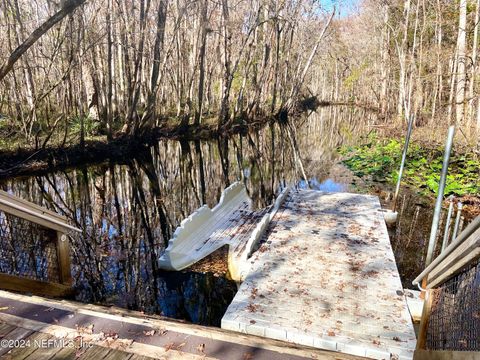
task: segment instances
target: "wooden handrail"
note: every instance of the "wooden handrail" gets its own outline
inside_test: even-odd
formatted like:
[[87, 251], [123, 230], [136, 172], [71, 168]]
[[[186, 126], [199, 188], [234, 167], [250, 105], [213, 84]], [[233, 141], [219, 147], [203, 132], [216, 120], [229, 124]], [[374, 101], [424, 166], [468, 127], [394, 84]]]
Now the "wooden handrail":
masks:
[[61, 296], [71, 292], [72, 281], [70, 263], [70, 247], [69, 238], [66, 234], [70, 231], [81, 232], [81, 230], [68, 224], [67, 218], [40, 206], [19, 198], [0, 190], [0, 211], [39, 225], [45, 228], [53, 230], [51, 239], [55, 244], [57, 256], [58, 276], [58, 283], [52, 282], [47, 282], [6, 274], [0, 274], [0, 287], [12, 290], [21, 291], [29, 291], [42, 294]]
[[64, 232], [72, 231], [81, 232], [81, 230], [68, 224], [67, 222], [67, 218], [53, 212], [47, 209], [14, 196], [0, 190], [0, 210], [4, 212], [32, 222], [57, 231]]
[[480, 216], [474, 219], [446, 249], [426, 268], [411, 282], [415, 285], [420, 283], [423, 279], [427, 279], [427, 290], [437, 286], [446, 280], [462, 267], [476, 260], [480, 255]]

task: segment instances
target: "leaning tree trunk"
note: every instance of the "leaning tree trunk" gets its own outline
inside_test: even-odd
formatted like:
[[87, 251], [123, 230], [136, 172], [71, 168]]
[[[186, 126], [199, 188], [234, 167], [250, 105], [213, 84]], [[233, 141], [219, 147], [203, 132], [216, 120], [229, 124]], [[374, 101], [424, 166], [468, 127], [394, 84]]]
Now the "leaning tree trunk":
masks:
[[10, 55], [6, 62], [2, 66], [0, 69], [0, 81], [12, 70], [13, 66], [28, 49], [41, 37], [51, 28], [56, 24], [62, 20], [66, 16], [71, 13], [78, 7], [83, 4], [87, 0], [67, 0], [63, 8], [49, 18], [39, 27], [34, 30], [25, 41], [16, 48]]

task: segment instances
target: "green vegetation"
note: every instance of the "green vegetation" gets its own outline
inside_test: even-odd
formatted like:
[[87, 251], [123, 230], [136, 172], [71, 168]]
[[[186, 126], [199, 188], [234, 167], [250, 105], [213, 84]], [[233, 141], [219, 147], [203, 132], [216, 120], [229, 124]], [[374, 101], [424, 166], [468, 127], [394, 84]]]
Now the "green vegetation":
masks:
[[[380, 140], [374, 135], [368, 137], [367, 143], [356, 146], [346, 146], [339, 148], [339, 153], [345, 156], [344, 162], [358, 177], [370, 176], [374, 181], [396, 183], [403, 149], [403, 143], [393, 139]], [[403, 182], [419, 189], [424, 194], [432, 193], [436, 194], [442, 166], [443, 156], [443, 148], [425, 148], [416, 143], [411, 143], [409, 147], [404, 174]], [[457, 154], [453, 153], [451, 157], [445, 192], [446, 195], [452, 194], [462, 196], [468, 194], [480, 196], [480, 160], [472, 154]]]

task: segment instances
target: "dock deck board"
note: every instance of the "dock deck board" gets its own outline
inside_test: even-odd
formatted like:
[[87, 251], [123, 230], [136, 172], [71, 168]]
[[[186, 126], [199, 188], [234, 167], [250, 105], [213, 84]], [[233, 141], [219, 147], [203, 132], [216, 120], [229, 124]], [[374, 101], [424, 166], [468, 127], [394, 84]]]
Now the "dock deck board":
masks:
[[251, 269], [222, 320], [222, 328], [279, 340], [357, 355], [381, 359], [412, 359], [416, 338], [404, 296], [399, 275], [378, 199], [374, 196], [344, 193], [328, 193], [309, 190], [301, 190], [292, 193], [274, 218], [264, 243], [251, 259]]
[[81, 340], [83, 345], [88, 344], [93, 347], [72, 348], [61, 344], [50, 346], [36, 346], [32, 340], [29, 345], [22, 347], [0, 346], [0, 359], [39, 359], [43, 358], [100, 359], [123, 359], [133, 360], [157, 358], [162, 359], [200, 360], [243, 360], [247, 359], [264, 360], [300, 360], [304, 359], [331, 360], [353, 360], [361, 357], [302, 346], [297, 346], [287, 343], [215, 328], [195, 325], [166, 319], [155, 315], [148, 316], [142, 313], [118, 308], [87, 304], [64, 300], [54, 300], [41, 297], [20, 295], [0, 290], [0, 339], [31, 339], [48, 339], [72, 341], [78, 346]]

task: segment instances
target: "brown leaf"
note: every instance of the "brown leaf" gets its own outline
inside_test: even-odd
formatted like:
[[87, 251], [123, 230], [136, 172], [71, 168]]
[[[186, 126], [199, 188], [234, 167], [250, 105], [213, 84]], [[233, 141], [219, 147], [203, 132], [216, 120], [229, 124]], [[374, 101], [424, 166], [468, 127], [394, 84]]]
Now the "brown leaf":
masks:
[[150, 330], [152, 331], [143, 331], [143, 334], [147, 336], [153, 336], [155, 334], [155, 330]]
[[182, 347], [186, 345], [186, 343], [182, 343], [178, 345], [174, 343], [167, 343], [169, 344], [165, 345], [165, 351], [174, 350], [178, 350]]
[[165, 351], [168, 352], [170, 350], [175, 350], [176, 348], [176, 347], [175, 343], [169, 343], [165, 345]]
[[253, 359], [253, 354], [248, 352], [249, 353], [244, 353], [243, 356], [243, 360], [249, 360]]
[[124, 350], [128, 347], [133, 343], [133, 340], [129, 339], [117, 339], [109, 346], [112, 347], [114, 349], [120, 350]]
[[332, 337], [336, 335], [334, 330], [330, 329], [331, 330], [328, 330], [327, 334], [329, 335], [327, 336], [332, 336]]
[[93, 334], [94, 323], [86, 327], [83, 327], [76, 325], [77, 331], [81, 332], [79, 333]]

